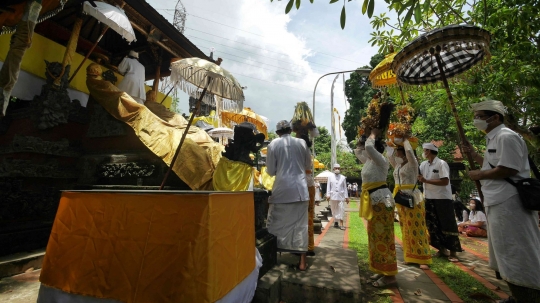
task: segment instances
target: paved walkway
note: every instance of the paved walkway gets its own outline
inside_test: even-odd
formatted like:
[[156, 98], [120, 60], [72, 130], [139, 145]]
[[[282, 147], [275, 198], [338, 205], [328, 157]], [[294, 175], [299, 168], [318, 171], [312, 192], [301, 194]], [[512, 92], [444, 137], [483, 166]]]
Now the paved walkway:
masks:
[[[423, 270], [416, 265], [403, 265], [403, 253], [400, 239], [396, 238], [396, 247], [398, 263], [397, 287], [390, 288], [394, 294], [390, 296], [393, 302], [405, 302], [409, 303], [424, 302], [436, 303], [441, 302], [471, 302], [491, 302], [480, 300], [476, 301], [469, 298], [459, 298], [431, 269]], [[505, 281], [495, 279], [494, 271], [488, 268], [487, 240], [479, 238], [460, 237], [464, 252], [458, 254], [460, 262], [455, 263], [460, 269], [485, 286], [501, 298], [507, 298], [510, 292]], [[348, 247], [348, 222], [345, 221], [346, 231], [334, 228], [327, 224], [322, 234], [316, 237], [316, 243], [321, 247]], [[369, 273], [361, 272], [362, 289], [368, 290], [373, 288], [369, 283]], [[357, 216], [358, 209], [346, 208], [347, 216]], [[317, 213], [329, 204], [325, 201], [315, 208]], [[333, 222], [332, 217], [329, 222]]]

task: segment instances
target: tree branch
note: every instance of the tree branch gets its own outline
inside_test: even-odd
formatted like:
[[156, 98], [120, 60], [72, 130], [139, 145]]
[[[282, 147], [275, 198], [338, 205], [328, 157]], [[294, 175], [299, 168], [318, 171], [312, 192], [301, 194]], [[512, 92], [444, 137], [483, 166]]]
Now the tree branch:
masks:
[[[468, 23], [454, 8], [447, 3], [445, 2], [447, 1], [440, 1], [440, 3], [442, 3], [453, 12], [456, 16], [457, 18], [458, 16], [460, 20], [461, 19], [464, 23]], [[487, 0], [484, 0], [484, 4], [485, 2]]]

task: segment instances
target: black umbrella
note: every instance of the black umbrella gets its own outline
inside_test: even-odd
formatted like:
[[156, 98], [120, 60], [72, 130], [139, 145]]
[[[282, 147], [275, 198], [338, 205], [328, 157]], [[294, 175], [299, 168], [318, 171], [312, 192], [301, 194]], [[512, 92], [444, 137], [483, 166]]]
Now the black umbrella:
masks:
[[[450, 25], [421, 35], [409, 43], [395, 56], [392, 67], [399, 83], [411, 85], [423, 85], [442, 81], [445, 87], [461, 140], [465, 141], [465, 135], [448, 83], [447, 78], [461, 74], [481, 62], [490, 58], [489, 45], [491, 36], [488, 31], [472, 25]], [[471, 153], [467, 153], [467, 158], [472, 169], [474, 161]], [[482, 198], [480, 183], [476, 181], [476, 186]]]

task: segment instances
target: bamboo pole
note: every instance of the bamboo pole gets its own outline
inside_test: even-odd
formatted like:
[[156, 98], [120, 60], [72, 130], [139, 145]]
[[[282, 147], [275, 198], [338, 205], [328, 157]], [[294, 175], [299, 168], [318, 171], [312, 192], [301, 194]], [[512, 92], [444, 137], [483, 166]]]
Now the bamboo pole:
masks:
[[93, 45], [86, 55], [82, 62], [79, 65], [70, 78], [68, 82], [69, 83], [72, 81], [85, 62], [93, 52], [102, 38], [109, 28], [108, 26], [105, 26], [97, 40]]

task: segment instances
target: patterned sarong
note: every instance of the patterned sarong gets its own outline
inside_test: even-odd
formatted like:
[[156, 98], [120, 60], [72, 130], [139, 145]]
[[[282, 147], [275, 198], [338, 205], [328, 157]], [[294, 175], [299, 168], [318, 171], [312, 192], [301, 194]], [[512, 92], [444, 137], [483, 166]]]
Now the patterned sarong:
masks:
[[[407, 262], [419, 264], [431, 264], [432, 262], [431, 253], [429, 245], [429, 232], [428, 234], [425, 218], [425, 202], [423, 201], [417, 203], [415, 202], [415, 206], [413, 209], [400, 205], [396, 204], [399, 215], [399, 221], [402, 233], [402, 237], [404, 257], [404, 261]], [[400, 186], [396, 184], [393, 194], [395, 196], [400, 189], [413, 189], [415, 185], [413, 184], [403, 184]]]
[[314, 230], [313, 221], [315, 214], [314, 215], [315, 193], [315, 188], [314, 186], [310, 186], [309, 188], [308, 186], [309, 198], [310, 198], [308, 208], [308, 251], [313, 251], [314, 249]]
[[376, 273], [391, 276], [397, 274], [397, 265], [395, 245], [394, 234], [394, 213], [392, 208], [387, 208], [383, 203], [379, 203], [372, 206], [372, 218], [368, 221], [368, 225], [367, 229], [368, 233], [369, 257], [370, 265], [370, 270]]

